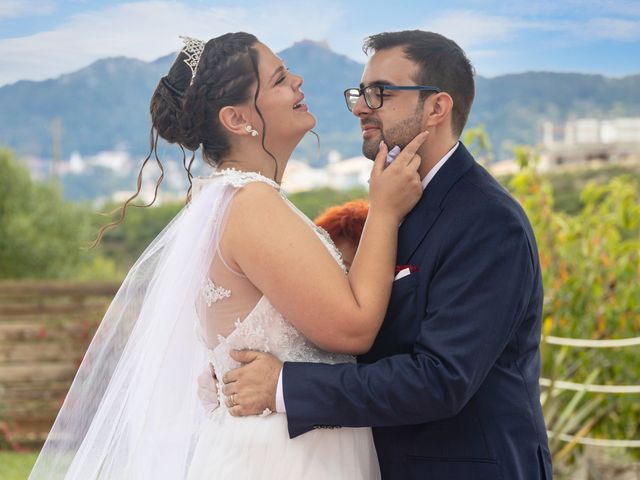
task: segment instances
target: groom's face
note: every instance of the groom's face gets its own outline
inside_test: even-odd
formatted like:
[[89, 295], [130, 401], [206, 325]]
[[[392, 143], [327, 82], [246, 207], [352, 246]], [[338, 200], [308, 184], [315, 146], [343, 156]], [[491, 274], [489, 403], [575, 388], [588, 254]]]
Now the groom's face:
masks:
[[[424, 102], [417, 91], [399, 91], [383, 90], [383, 106], [377, 109], [372, 109], [367, 106], [362, 95], [353, 109], [353, 113], [360, 119], [363, 141], [362, 151], [366, 157], [373, 160], [378, 152], [380, 141], [384, 140], [389, 149], [396, 145], [403, 148], [419, 133], [423, 130]], [[411, 60], [406, 57], [401, 47], [396, 47], [375, 52], [365, 67], [361, 81], [361, 87], [366, 87], [372, 85], [390, 85], [403, 86], [416, 85], [416, 77], [418, 66]]]

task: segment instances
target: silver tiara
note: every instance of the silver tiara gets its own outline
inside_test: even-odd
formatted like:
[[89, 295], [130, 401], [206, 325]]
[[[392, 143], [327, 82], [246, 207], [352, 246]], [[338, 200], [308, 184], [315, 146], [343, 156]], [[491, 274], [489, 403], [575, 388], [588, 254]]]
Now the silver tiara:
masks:
[[199, 62], [205, 47], [205, 42], [191, 37], [181, 36], [178, 38], [182, 39], [185, 45], [181, 51], [188, 57], [183, 61], [190, 67], [192, 74], [191, 84], [193, 84]]

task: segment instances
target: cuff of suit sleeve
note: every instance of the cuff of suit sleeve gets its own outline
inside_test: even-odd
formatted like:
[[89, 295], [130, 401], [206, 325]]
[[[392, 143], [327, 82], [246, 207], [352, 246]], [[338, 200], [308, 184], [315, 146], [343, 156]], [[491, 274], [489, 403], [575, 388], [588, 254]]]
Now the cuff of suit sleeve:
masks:
[[278, 380], [276, 394], [276, 413], [286, 413], [286, 408], [284, 399], [283, 388], [283, 369], [281, 369]]

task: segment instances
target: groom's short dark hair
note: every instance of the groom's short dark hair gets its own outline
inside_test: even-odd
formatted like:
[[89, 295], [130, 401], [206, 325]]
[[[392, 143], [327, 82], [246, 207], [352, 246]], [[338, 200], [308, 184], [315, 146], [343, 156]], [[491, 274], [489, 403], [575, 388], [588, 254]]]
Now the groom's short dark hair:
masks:
[[[475, 93], [474, 78], [474, 70], [464, 51], [453, 41], [437, 33], [417, 30], [395, 32], [384, 32], [367, 37], [363, 44], [364, 54], [397, 47], [402, 47], [407, 57], [419, 65], [420, 72], [415, 80], [417, 84], [436, 86], [449, 94], [453, 98], [452, 129], [456, 135], [460, 135], [467, 121]], [[429, 92], [421, 92], [424, 98]]]

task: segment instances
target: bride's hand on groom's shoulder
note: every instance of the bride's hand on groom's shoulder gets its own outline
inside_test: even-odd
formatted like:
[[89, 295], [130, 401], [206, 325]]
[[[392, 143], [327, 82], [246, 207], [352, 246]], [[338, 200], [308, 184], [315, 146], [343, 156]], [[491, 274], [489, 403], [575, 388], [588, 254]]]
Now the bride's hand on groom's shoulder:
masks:
[[421, 162], [421, 157], [417, 152], [427, 138], [428, 132], [424, 131], [417, 135], [397, 156], [394, 161], [385, 167], [389, 147], [382, 141], [374, 163], [369, 183], [370, 187], [369, 196], [370, 206], [369, 210], [392, 215], [400, 222], [407, 215], [420, 199], [423, 191], [420, 176], [418, 172]]
[[277, 385], [283, 363], [271, 354], [252, 351], [231, 351], [231, 357], [243, 365], [224, 374], [222, 391], [226, 398], [226, 403], [232, 416], [240, 416], [257, 415], [276, 411], [276, 395]]

